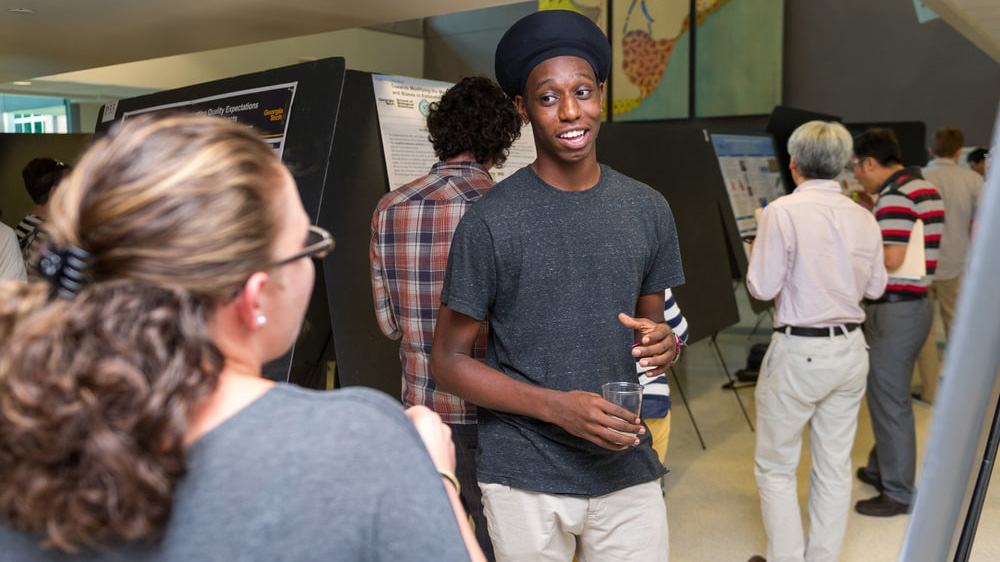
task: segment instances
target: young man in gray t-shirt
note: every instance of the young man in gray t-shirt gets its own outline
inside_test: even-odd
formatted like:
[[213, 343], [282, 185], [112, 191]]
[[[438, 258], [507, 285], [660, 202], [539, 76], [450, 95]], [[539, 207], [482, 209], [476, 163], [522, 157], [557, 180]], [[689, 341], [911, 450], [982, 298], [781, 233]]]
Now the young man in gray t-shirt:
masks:
[[[454, 235], [431, 356], [432, 375], [440, 387], [480, 406], [479, 480], [498, 562], [580, 558], [644, 562], [667, 561], [668, 551], [666, 515], [658, 481], [664, 471], [637, 416], [600, 398], [601, 384], [613, 381], [637, 381], [634, 356], [655, 375], [664, 371], [675, 354], [676, 339], [663, 319], [664, 289], [684, 283], [673, 219], [665, 199], [654, 190], [598, 163], [595, 150], [604, 84], [610, 65], [610, 46], [600, 29], [574, 11], [540, 11], [516, 22], [500, 41], [495, 58], [498, 83], [514, 100], [523, 119], [532, 124], [537, 153], [535, 162], [498, 184], [464, 215]], [[481, 319], [491, 322], [486, 365], [474, 361], [468, 356]], [[630, 439], [613, 430], [639, 434]]]

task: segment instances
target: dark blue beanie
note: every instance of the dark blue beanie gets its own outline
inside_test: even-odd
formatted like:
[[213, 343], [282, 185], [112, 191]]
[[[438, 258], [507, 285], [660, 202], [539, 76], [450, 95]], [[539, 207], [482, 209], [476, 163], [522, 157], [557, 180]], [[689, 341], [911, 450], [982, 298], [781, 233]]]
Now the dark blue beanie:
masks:
[[543, 10], [531, 14], [514, 23], [503, 36], [498, 44], [495, 55], [495, 75], [498, 83], [510, 98], [523, 93], [528, 74], [540, 63], [548, 59], [560, 56], [575, 56], [587, 60], [593, 68], [599, 84], [605, 82], [610, 71], [611, 51], [609, 41], [599, 27], [582, 14], [568, 10]]

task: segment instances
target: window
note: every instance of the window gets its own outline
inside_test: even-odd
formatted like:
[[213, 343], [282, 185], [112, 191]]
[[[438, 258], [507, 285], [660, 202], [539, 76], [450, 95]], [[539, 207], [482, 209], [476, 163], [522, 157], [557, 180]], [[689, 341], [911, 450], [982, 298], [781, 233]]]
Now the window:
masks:
[[66, 100], [62, 99], [15, 96], [0, 96], [5, 99], [0, 100], [0, 131], [10, 133], [69, 133]]

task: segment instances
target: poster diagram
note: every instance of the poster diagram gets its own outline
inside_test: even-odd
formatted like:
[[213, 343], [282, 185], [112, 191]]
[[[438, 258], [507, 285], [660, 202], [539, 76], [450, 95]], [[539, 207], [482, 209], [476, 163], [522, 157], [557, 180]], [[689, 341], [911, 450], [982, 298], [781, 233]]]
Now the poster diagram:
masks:
[[[437, 102], [452, 84], [438, 81], [372, 74], [372, 76], [383, 149], [390, 189], [395, 189], [427, 173], [438, 160], [429, 141], [426, 120], [431, 104]], [[504, 167], [489, 170], [496, 182], [501, 180], [534, 161], [536, 154], [530, 125], [524, 125], [520, 139], [513, 144]]]
[[261, 133], [262, 137], [281, 158], [292, 105], [297, 84], [293, 82], [252, 89], [237, 91], [214, 96], [162, 105], [123, 113], [122, 120], [144, 113], [173, 108], [200, 115], [215, 115], [254, 128]]
[[772, 139], [769, 135], [736, 135], [712, 134], [711, 138], [725, 183], [727, 192], [740, 236], [752, 235], [756, 233], [757, 224], [753, 210], [763, 207], [786, 193]]

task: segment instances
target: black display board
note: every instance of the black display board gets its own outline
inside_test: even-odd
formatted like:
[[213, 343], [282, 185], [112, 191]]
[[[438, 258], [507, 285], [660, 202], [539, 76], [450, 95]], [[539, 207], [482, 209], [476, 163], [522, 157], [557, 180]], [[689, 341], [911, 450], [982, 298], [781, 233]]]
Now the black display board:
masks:
[[[772, 170], [775, 165], [779, 174], [777, 184], [768, 184], [766, 189], [758, 189], [757, 196], [766, 195], [769, 202], [792, 191], [784, 181], [789, 169], [782, 170], [773, 138], [769, 133], [746, 134], [748, 133], [734, 134], [714, 131], [710, 136], [725, 181], [729, 181], [723, 168], [727, 159], [731, 163], [733, 159], [740, 160], [739, 156], [754, 156], [758, 160], [757, 165], [763, 164], [758, 159], [766, 159], [768, 171]], [[722, 219], [729, 243], [729, 252], [734, 278], [739, 280], [746, 294], [752, 311], [758, 315], [773, 306], [773, 301], [760, 301], [750, 294], [745, 282], [746, 274], [748, 268], [747, 243], [742, 242], [742, 235], [749, 234], [756, 235], [756, 220], [751, 221], [754, 226], [752, 231], [746, 231], [747, 219], [744, 217], [737, 217], [734, 205], [722, 208]], [[720, 137], [743, 137], [749, 139], [762, 139], [757, 142], [752, 142], [751, 146], [758, 147], [748, 153], [742, 154], [718, 150]], [[737, 245], [733, 245], [734, 236], [740, 240]], [[745, 177], [748, 184], [753, 182], [744, 174], [739, 174]], [[727, 191], [732, 187], [726, 186]]]
[[878, 127], [892, 129], [896, 135], [900, 145], [903, 162], [904, 166], [926, 166], [929, 156], [925, 143], [926, 133], [926, 126], [924, 122], [916, 121], [906, 122], [879, 122], [845, 123], [845, 125], [855, 138], [869, 128]]
[[[330, 230], [338, 238], [338, 225], [323, 221], [321, 208], [325, 201], [327, 184], [336, 182], [329, 165], [334, 133], [340, 108], [345, 69], [344, 58], [335, 57], [254, 73], [113, 102], [103, 107], [95, 129], [99, 135], [125, 116], [153, 108], [169, 106], [173, 109], [235, 117], [239, 122], [258, 127], [267, 141], [275, 145], [279, 134], [283, 137], [282, 159], [294, 176], [306, 211], [314, 223]], [[331, 309], [326, 291], [330, 275], [335, 274], [326, 264], [317, 274], [317, 281], [301, 334], [293, 349], [285, 356], [265, 366], [265, 377], [314, 387], [323, 387], [327, 362], [334, 359], [333, 341], [331, 337]]]
[[602, 123], [597, 143], [598, 160], [631, 177], [647, 184], [662, 193], [670, 205], [676, 224], [686, 282], [673, 290], [677, 301], [690, 326], [689, 344], [714, 334], [738, 322], [739, 314], [733, 290], [730, 246], [739, 248], [740, 240], [727, 241], [728, 235], [724, 229], [722, 214], [730, 205], [716, 157], [708, 138], [701, 129], [652, 123]]
[[329, 225], [337, 240], [337, 249], [324, 262], [327, 292], [330, 297], [333, 333], [337, 346], [338, 379], [343, 386], [362, 385], [378, 388], [394, 397], [400, 397], [402, 368], [399, 357], [399, 341], [388, 340], [376, 324], [370, 277], [369, 247], [372, 215], [379, 200], [389, 189], [375, 103], [371, 73], [348, 70], [346, 74], [343, 93], [343, 106], [349, 109], [342, 112], [337, 125], [330, 165], [333, 175], [327, 185], [328, 196], [321, 208], [320, 223]]

